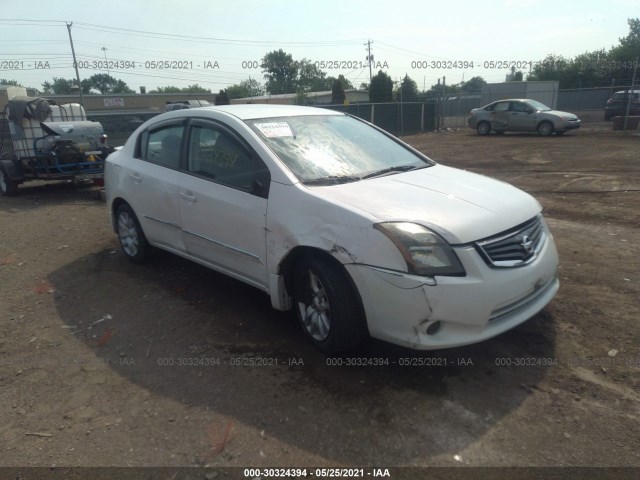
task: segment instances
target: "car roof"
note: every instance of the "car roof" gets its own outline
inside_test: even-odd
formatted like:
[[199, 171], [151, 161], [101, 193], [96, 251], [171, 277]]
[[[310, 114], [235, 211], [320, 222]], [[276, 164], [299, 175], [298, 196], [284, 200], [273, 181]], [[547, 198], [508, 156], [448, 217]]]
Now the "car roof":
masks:
[[322, 108], [301, 106], [285, 105], [253, 104], [238, 104], [234, 105], [226, 105], [196, 108], [190, 112], [206, 110], [212, 110], [224, 112], [237, 117], [242, 120], [246, 120], [275, 117], [304, 116], [316, 115], [315, 116], [341, 115], [343, 113], [332, 110]]

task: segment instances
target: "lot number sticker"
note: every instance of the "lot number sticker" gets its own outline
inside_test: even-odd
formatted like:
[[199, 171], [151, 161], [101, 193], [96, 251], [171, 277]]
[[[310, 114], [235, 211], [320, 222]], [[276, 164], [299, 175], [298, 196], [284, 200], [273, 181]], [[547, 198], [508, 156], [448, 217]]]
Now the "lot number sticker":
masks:
[[255, 125], [265, 137], [269, 138], [288, 137], [292, 137], [294, 136], [290, 127], [287, 122], [271, 122], [267, 123], [260, 123]]

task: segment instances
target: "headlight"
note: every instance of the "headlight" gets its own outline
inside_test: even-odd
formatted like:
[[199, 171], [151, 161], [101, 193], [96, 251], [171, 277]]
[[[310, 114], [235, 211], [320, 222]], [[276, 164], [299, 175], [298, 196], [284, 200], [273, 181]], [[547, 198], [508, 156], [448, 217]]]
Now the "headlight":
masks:
[[408, 222], [386, 222], [373, 225], [375, 229], [381, 232], [391, 240], [399, 250], [406, 262], [409, 273], [425, 276], [445, 275], [450, 276], [464, 276], [466, 273], [455, 253], [448, 243], [437, 234], [422, 225]]

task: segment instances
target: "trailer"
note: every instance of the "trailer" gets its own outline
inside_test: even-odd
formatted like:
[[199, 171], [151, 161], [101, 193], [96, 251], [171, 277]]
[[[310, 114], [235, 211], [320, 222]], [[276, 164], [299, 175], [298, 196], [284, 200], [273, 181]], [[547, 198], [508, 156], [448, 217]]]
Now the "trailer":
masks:
[[106, 158], [114, 149], [107, 144], [107, 138], [99, 122], [88, 121], [83, 107], [76, 103], [57, 105], [52, 101], [39, 97], [31, 97], [24, 95], [14, 95], [9, 98], [0, 116], [0, 194], [7, 196], [19, 194], [19, 184], [34, 180], [92, 180], [98, 182], [103, 179], [104, 163]]

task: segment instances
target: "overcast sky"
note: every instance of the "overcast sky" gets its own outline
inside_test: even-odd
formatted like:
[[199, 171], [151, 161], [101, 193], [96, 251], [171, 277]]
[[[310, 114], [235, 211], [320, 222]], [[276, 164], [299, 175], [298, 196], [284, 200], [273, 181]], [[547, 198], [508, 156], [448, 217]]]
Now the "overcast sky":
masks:
[[[0, 78], [15, 79], [24, 85], [40, 88], [43, 81], [56, 77], [75, 78], [66, 22], [74, 22], [71, 30], [78, 59], [84, 67], [80, 72], [82, 78], [105, 72], [104, 59], [119, 61], [121, 68], [110, 68], [109, 73], [135, 89], [144, 86], [149, 90], [166, 85], [186, 86], [195, 83], [215, 91], [250, 77], [263, 82], [261, 68], [253, 68], [268, 51], [281, 48], [297, 59], [307, 58], [314, 62], [337, 62], [338, 69], [326, 70], [328, 75], [345, 75], [356, 86], [369, 80], [365, 43], [370, 39], [375, 64], [396, 80], [407, 74], [417, 82], [420, 89], [429, 87], [444, 75], [449, 85], [480, 74], [489, 82], [504, 81], [508, 69], [488, 66], [490, 61], [515, 62], [527, 73], [527, 63], [543, 59], [548, 53], [569, 57], [588, 51], [610, 48], [628, 33], [627, 18], [640, 16], [640, 0], [568, 0], [426, 1], [282, 0], [256, 1], [182, 0], [178, 1], [94, 0], [90, 2], [30, 0], [12, 3], [0, 21]], [[154, 61], [175, 61], [182, 69], [154, 69]], [[466, 62], [466, 68], [457, 68], [453, 62]]]

